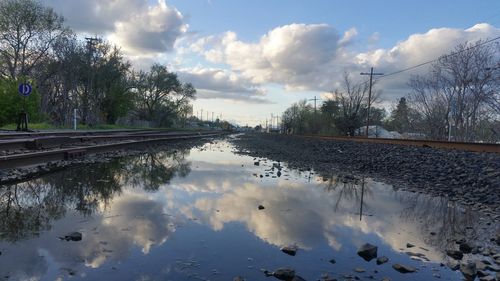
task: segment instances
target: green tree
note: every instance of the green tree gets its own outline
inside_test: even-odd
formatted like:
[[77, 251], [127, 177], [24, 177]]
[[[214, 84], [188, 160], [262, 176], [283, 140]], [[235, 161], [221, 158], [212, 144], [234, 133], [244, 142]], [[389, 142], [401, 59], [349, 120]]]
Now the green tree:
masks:
[[181, 117], [185, 116], [184, 111], [189, 111], [188, 103], [195, 98], [196, 90], [190, 83], [183, 84], [178, 78], [177, 74], [168, 71], [166, 67], [155, 63], [151, 68], [149, 72], [140, 72], [135, 79], [136, 109], [138, 117], [141, 119], [155, 122], [157, 125], [168, 126]]
[[63, 18], [55, 13], [51, 8], [44, 7], [40, 2], [33, 0], [2, 0], [0, 3], [0, 76], [7, 78], [14, 79], [33, 75], [32, 70], [43, 62], [44, 58], [49, 55], [52, 44], [61, 36], [68, 31], [63, 25]]
[[28, 114], [29, 122], [33, 122], [40, 121], [41, 115], [38, 110], [40, 101], [40, 97], [35, 87], [33, 87], [33, 92], [27, 97], [21, 96], [18, 92], [18, 87], [21, 82], [10, 79], [0, 79], [0, 126], [17, 122], [19, 113], [25, 110]]
[[406, 97], [402, 97], [402, 99], [401, 97], [397, 106], [391, 113], [390, 119], [389, 122], [391, 129], [395, 130], [401, 133], [406, 132], [408, 132], [410, 125], [409, 109], [407, 103]]

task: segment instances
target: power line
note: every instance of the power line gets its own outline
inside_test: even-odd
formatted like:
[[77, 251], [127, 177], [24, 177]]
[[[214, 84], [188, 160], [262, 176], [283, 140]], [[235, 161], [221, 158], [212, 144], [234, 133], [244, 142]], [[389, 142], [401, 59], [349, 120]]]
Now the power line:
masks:
[[[410, 67], [406, 68], [393, 72], [383, 75], [378, 78], [375, 79], [375, 81], [388, 77], [412, 70], [431, 63], [439, 61], [441, 59], [446, 58], [460, 54], [478, 47], [491, 43], [500, 39], [500, 36], [499, 36], [492, 39], [487, 40], [478, 44], [474, 45], [460, 51], [446, 55], [443, 55], [435, 59], [418, 64]], [[370, 82], [370, 79], [365, 81], [357, 84], [356, 87], [358, 87], [362, 85]]]
[[446, 55], [440, 56], [439, 58], [429, 61], [424, 62], [407, 68], [390, 73], [382, 76], [376, 79], [377, 80], [394, 75], [411, 70], [415, 69], [419, 67], [439, 61], [439, 60], [457, 55], [473, 49], [490, 43], [500, 39], [500, 35], [499, 37], [494, 38], [480, 43], [469, 47], [457, 52]]

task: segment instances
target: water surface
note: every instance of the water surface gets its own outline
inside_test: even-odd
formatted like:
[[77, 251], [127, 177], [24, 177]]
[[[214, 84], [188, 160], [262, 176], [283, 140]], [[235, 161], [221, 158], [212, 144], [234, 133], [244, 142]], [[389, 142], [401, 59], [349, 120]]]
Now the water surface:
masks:
[[[292, 267], [305, 280], [316, 280], [327, 276], [339, 279], [356, 276], [362, 279], [389, 277], [393, 280], [457, 280], [462, 276], [439, 264], [448, 262], [442, 251], [455, 245], [451, 239], [462, 236], [477, 237], [481, 235], [475, 226], [480, 220], [474, 213], [442, 198], [431, 197], [420, 194], [394, 191], [391, 186], [365, 178], [342, 175], [317, 175], [312, 171], [289, 170], [285, 164], [266, 159], [257, 159], [233, 153], [233, 148], [227, 141], [216, 141], [193, 149], [153, 151], [137, 156], [115, 160], [110, 163], [76, 167], [27, 182], [1, 187], [0, 194], [0, 277], [9, 280], [229, 280], [239, 275], [249, 280], [266, 280], [263, 269], [270, 270], [285, 266]], [[356, 254], [357, 248], [367, 242], [378, 245], [378, 256], [386, 255], [390, 261], [382, 265], [365, 261]], [[402, 275], [391, 267], [395, 262], [416, 267], [419, 272]], [[59, 238], [74, 230], [83, 233], [83, 241], [66, 241]], [[290, 256], [280, 251], [281, 246], [298, 246], [297, 256]], [[359, 266], [366, 271], [358, 274], [352, 270]], [[407, 249], [407, 242], [416, 246]]]

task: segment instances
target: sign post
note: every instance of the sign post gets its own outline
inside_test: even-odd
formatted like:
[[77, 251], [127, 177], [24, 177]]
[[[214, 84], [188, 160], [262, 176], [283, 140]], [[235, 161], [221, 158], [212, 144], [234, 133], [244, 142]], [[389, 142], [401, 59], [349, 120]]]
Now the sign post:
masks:
[[24, 97], [23, 98], [23, 112], [20, 113], [18, 119], [17, 127], [17, 131], [28, 131], [28, 116], [26, 110], [26, 98], [30, 95], [32, 91], [32, 87], [29, 83], [25, 82], [26, 83], [21, 83], [18, 88], [19, 94]]

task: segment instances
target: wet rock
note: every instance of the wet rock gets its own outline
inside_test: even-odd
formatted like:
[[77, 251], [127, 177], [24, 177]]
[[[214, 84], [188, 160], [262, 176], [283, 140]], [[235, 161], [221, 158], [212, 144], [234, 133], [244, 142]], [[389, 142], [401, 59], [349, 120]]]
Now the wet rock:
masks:
[[413, 267], [400, 264], [394, 264], [392, 267], [397, 271], [401, 273], [411, 273], [416, 272], [416, 268]]
[[415, 247], [415, 245], [410, 243], [408, 243], [407, 242], [406, 247], [409, 248]]
[[377, 257], [377, 250], [378, 250], [377, 246], [372, 245], [368, 243], [366, 243], [359, 248], [357, 254], [362, 257], [365, 261], [369, 261]]
[[477, 276], [479, 277], [483, 277], [488, 276], [488, 273], [484, 271], [477, 269]]
[[379, 265], [383, 264], [389, 261], [388, 257], [384, 256], [377, 258], [376, 262], [378, 266]]
[[256, 161], [255, 163], [254, 161], [254, 166], [259, 166], [260, 164], [260, 162]]
[[460, 244], [459, 249], [462, 253], [467, 254], [472, 252], [473, 248], [473, 246], [472, 246], [468, 243], [466, 242], [464, 242]]
[[290, 268], [280, 268], [273, 272], [272, 276], [273, 276], [278, 279], [288, 281], [292, 281], [295, 276], [295, 270]]
[[384, 281], [390, 281], [392, 280], [388, 277], [385, 277], [381, 280]]
[[472, 262], [468, 262], [467, 264], [463, 264], [460, 266], [460, 270], [461, 272], [467, 280], [474, 280], [477, 275], [477, 273], [476, 264]]
[[281, 251], [289, 255], [294, 256], [296, 255], [298, 248], [297, 246], [286, 246], [282, 248], [281, 247]]
[[492, 271], [496, 272], [500, 272], [500, 268], [499, 266], [491, 265], [486, 265], [486, 269]]
[[446, 254], [452, 258], [456, 260], [461, 260], [463, 257], [463, 253], [459, 251], [453, 250], [446, 250]]
[[354, 271], [358, 273], [364, 273], [366, 270], [364, 268], [360, 267], [356, 267], [355, 269], [354, 267]]
[[460, 268], [460, 264], [456, 261], [454, 260], [450, 260], [447, 265], [448, 265], [449, 268], [454, 271], [458, 270]]
[[332, 264], [335, 264], [336, 262], [336, 260], [332, 258], [333, 259], [331, 259], [328, 261]]
[[484, 276], [479, 278], [480, 281], [494, 281], [498, 280], [493, 276], [489, 275], [488, 276]]
[[260, 210], [264, 210], [265, 208], [263, 205], [259, 205], [258, 208]]
[[243, 277], [239, 276], [235, 277], [234, 276], [233, 281], [245, 281], [245, 279]]
[[486, 264], [484, 262], [480, 261], [476, 261], [476, 269], [479, 270], [485, 270], [486, 268]]
[[72, 232], [67, 234], [63, 237], [60, 237], [61, 240], [72, 241], [81, 241], [82, 239], [82, 234], [79, 232]]
[[295, 275], [291, 281], [307, 281], [305, 279], [297, 275]]

